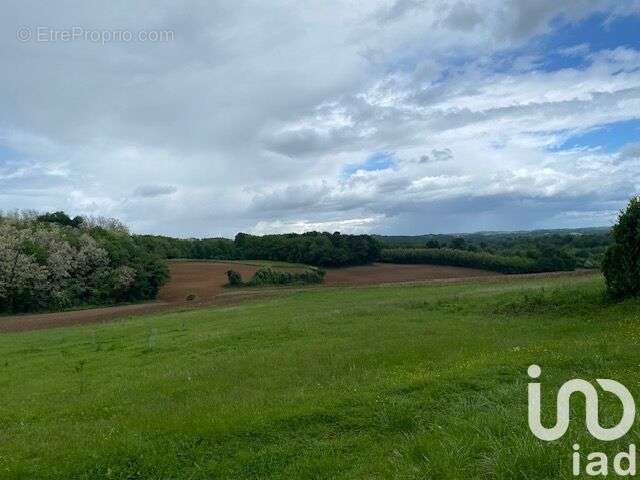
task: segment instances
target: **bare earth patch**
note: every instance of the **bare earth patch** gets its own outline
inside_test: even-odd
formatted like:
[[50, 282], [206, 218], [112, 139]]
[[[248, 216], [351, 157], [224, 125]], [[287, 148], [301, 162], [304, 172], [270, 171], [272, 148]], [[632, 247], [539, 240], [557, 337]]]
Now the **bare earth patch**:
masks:
[[[104, 322], [119, 318], [213, 305], [219, 305], [235, 303], [248, 299], [260, 298], [277, 294], [277, 288], [262, 292], [258, 289], [228, 289], [224, 287], [227, 281], [225, 272], [230, 269], [236, 270], [246, 279], [250, 278], [259, 267], [255, 265], [246, 265], [238, 263], [228, 263], [185, 261], [170, 263], [171, 280], [162, 288], [156, 302], [141, 304], [105, 307], [54, 313], [0, 317], [0, 332], [14, 332], [83, 324]], [[350, 286], [405, 282], [454, 282], [474, 279], [491, 281], [509, 277], [487, 271], [456, 267], [421, 265], [375, 264], [371, 265], [327, 270], [324, 286]], [[586, 272], [564, 272], [548, 274], [516, 275], [511, 277], [573, 275], [580, 275]]]
[[496, 276], [496, 273], [487, 271], [467, 268], [426, 265], [415, 265], [387, 264], [382, 263], [370, 265], [328, 270], [325, 279], [325, 285], [358, 285], [435, 280], [440, 280]]
[[255, 266], [236, 263], [205, 262], [170, 262], [171, 279], [160, 291], [158, 300], [171, 304], [186, 303], [188, 295], [195, 295], [194, 299], [188, 302], [198, 304], [210, 304], [219, 296], [228, 290], [223, 286], [227, 283], [226, 271], [232, 269], [240, 273], [245, 280], [250, 278], [259, 267]]

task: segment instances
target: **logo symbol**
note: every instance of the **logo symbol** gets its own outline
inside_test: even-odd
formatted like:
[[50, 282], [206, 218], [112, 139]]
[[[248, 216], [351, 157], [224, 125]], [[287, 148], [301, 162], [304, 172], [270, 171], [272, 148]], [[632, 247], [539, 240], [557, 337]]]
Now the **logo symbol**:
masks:
[[[604, 428], [600, 426], [598, 414], [598, 392], [592, 384], [582, 379], [572, 379], [562, 385], [557, 395], [557, 415], [556, 424], [550, 428], [544, 427], [541, 422], [541, 388], [540, 383], [534, 382], [528, 384], [528, 423], [533, 434], [538, 438], [545, 441], [552, 441], [560, 438], [568, 431], [570, 416], [570, 398], [575, 393], [584, 394], [586, 407], [586, 426], [590, 434], [597, 439], [603, 441], [611, 441], [619, 439], [629, 431], [635, 421], [635, 402], [627, 388], [618, 382], [608, 379], [596, 379], [597, 384], [605, 391], [616, 395], [623, 407], [622, 417], [616, 427]], [[531, 365], [528, 369], [528, 375], [533, 379], [537, 379], [541, 376], [542, 370], [538, 365]]]
[[32, 32], [31, 28], [27, 27], [20, 27], [16, 32], [16, 36], [17, 40], [24, 43], [30, 41], [32, 38]]

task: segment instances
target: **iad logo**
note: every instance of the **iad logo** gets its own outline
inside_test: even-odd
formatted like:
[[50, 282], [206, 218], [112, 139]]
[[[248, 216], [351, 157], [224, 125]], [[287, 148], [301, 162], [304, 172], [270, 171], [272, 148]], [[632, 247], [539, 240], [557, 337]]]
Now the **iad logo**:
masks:
[[[581, 393], [585, 397], [586, 414], [585, 422], [587, 430], [595, 438], [602, 441], [611, 441], [619, 439], [629, 431], [635, 421], [635, 402], [627, 388], [618, 382], [608, 379], [597, 379], [596, 381], [603, 391], [614, 394], [621, 402], [623, 410], [621, 419], [615, 426], [608, 428], [602, 427], [599, 422], [598, 401], [598, 392], [592, 384], [582, 379], [572, 379], [563, 384], [557, 394], [557, 411], [556, 424], [550, 428], [544, 427], [541, 422], [541, 388], [540, 383], [532, 382], [528, 384], [528, 423], [533, 434], [538, 438], [545, 441], [553, 441], [562, 437], [568, 430], [570, 418], [570, 406], [571, 396], [575, 393]], [[624, 476], [635, 475], [636, 469], [635, 445], [631, 444], [628, 452], [620, 452], [614, 457], [613, 469], [616, 474]], [[591, 476], [608, 476], [608, 457], [603, 452], [593, 452], [588, 455], [585, 473]], [[573, 475], [580, 475], [581, 469], [580, 447], [576, 444], [573, 448]], [[542, 372], [540, 367], [532, 364], [528, 369], [528, 375], [533, 379], [539, 379]]]
[[[612, 393], [620, 399], [623, 407], [623, 414], [621, 420], [616, 426], [609, 428], [602, 428], [599, 423], [598, 400], [598, 394], [593, 384], [581, 379], [572, 379], [563, 384], [557, 395], [557, 418], [556, 425], [551, 428], [545, 428], [541, 423], [541, 388], [540, 383], [529, 383], [528, 392], [529, 416], [528, 414], [529, 426], [534, 435], [542, 440], [551, 441], [561, 438], [568, 431], [570, 415], [570, 399], [572, 394], [581, 393], [585, 396], [586, 408], [586, 426], [590, 434], [597, 439], [603, 441], [610, 441], [618, 439], [625, 435], [633, 425], [635, 418], [635, 402], [627, 388], [618, 382], [607, 379], [597, 379], [596, 381], [604, 391]], [[528, 375], [535, 380], [541, 376], [541, 367], [532, 364], [528, 369]]]

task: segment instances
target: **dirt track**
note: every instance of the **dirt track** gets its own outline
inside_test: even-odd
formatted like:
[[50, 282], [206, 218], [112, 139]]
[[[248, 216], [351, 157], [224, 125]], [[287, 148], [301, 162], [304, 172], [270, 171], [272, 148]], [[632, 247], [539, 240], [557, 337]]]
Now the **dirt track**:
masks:
[[[255, 289], [227, 289], [223, 287], [227, 280], [225, 272], [229, 269], [237, 270], [246, 279], [251, 277], [258, 267], [250, 265], [207, 262], [174, 262], [170, 264], [171, 280], [161, 290], [157, 301], [151, 303], [98, 308], [56, 313], [0, 317], [0, 332], [11, 332], [50, 328], [62, 326], [102, 322], [120, 318], [202, 306], [234, 303], [250, 298], [257, 298], [274, 295], [274, 289], [262, 292]], [[506, 277], [492, 272], [456, 267], [416, 265], [374, 264], [372, 265], [328, 270], [325, 279], [325, 285], [361, 285], [404, 282], [448, 282], [474, 279], [497, 280]], [[537, 274], [524, 276], [580, 275], [585, 272], [565, 272], [556, 274]]]

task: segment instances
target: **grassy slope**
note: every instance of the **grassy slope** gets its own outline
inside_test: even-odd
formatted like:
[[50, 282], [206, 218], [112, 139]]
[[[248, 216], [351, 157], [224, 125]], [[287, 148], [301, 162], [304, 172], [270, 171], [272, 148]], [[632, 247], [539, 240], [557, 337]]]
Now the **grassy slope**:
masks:
[[133, 319], [117, 323], [0, 336], [0, 478], [195, 478], [474, 478], [570, 478], [570, 446], [576, 439], [587, 449], [614, 452], [636, 439], [640, 425], [622, 441], [603, 445], [587, 440], [582, 421], [573, 421], [571, 433], [552, 445], [534, 439], [526, 427], [526, 367], [533, 362], [543, 365], [544, 406], [550, 411], [556, 394], [550, 388], [574, 376], [621, 380], [640, 400], [640, 302], [606, 306], [600, 299], [601, 279], [594, 277], [566, 279], [513, 281], [509, 283], [326, 289], [290, 293], [278, 299], [236, 306]]

